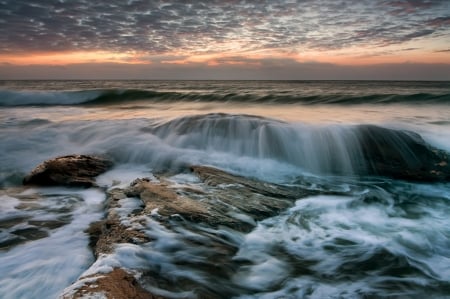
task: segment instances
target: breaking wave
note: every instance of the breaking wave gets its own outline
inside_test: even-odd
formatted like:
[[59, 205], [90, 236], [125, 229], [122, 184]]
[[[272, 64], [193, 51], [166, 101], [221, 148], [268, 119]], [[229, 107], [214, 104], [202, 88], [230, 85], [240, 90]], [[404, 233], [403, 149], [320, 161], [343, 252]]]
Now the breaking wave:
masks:
[[[145, 129], [159, 138], [165, 143], [173, 147], [207, 152], [222, 152], [238, 157], [248, 157], [260, 160], [269, 159], [295, 166], [312, 173], [327, 174], [376, 174], [382, 165], [395, 164], [396, 167], [412, 169], [418, 169], [433, 159], [432, 150], [418, 134], [409, 131], [389, 129], [373, 125], [340, 125], [314, 126], [301, 124], [287, 123], [278, 120], [248, 115], [235, 115], [219, 113], [182, 117]], [[394, 168], [384, 166], [382, 170], [395, 177]]]
[[39, 122], [33, 127], [29, 125], [26, 132], [11, 134], [11, 130], [4, 134], [2, 147], [5, 153], [3, 161], [4, 165], [23, 164], [22, 160], [10, 148], [25, 148], [34, 162], [19, 168], [29, 169], [40, 161], [56, 156], [73, 153], [96, 153], [109, 155], [119, 164], [130, 164], [146, 165], [153, 170], [179, 170], [191, 165], [211, 165], [246, 175], [254, 176], [269, 180], [305, 173], [319, 175], [376, 175], [381, 173], [393, 177], [402, 176], [402, 169], [416, 170], [417, 175], [425, 165], [433, 164], [436, 155], [433, 151], [418, 134], [408, 131], [390, 129], [372, 125], [334, 125], [320, 126], [297, 123], [290, 123], [258, 116], [217, 113], [181, 117], [170, 120], [148, 119], [56, 123], [45, 123]]
[[326, 105], [349, 105], [372, 104], [450, 104], [450, 93], [442, 94], [421, 93], [409, 94], [405, 95], [399, 94], [370, 94], [361, 96], [340, 94], [310, 95], [282, 94], [233, 93], [215, 92], [179, 92], [159, 91], [135, 89], [109, 89], [97, 90], [70, 91], [16, 91], [4, 90], [0, 91], [0, 106], [30, 106], [75, 105], [107, 105], [122, 104], [135, 101], [164, 102], [194, 101], [195, 102], [222, 102], [280, 104]]

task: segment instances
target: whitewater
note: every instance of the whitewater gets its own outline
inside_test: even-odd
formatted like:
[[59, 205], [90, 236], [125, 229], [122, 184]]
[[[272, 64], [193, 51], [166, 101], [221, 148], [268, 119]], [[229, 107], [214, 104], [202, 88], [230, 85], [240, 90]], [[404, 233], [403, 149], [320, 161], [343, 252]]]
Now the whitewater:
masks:
[[[367, 171], [371, 166], [364, 163], [364, 152], [361, 142], [374, 129], [408, 161], [415, 160], [409, 148], [390, 131], [403, 132], [415, 140], [422, 140], [436, 149], [450, 152], [450, 82], [328, 81], [1, 81], [0, 89], [0, 298], [56, 298], [70, 293], [70, 287], [81, 277], [94, 273], [105, 273], [118, 266], [125, 269], [139, 269], [138, 280], [145, 289], [167, 298], [265, 298], [450, 298], [450, 181], [431, 182], [374, 174]], [[229, 215], [252, 225], [253, 229], [243, 232], [227, 227], [205, 227], [188, 221], [166, 226], [158, 219], [157, 210], [144, 217], [146, 224], [139, 228], [152, 240], [144, 244], [118, 244], [110, 255], [96, 261], [89, 244], [88, 225], [105, 217], [105, 190], [127, 186], [137, 178], [147, 177], [156, 181], [162, 176], [173, 184], [199, 190], [204, 187], [198, 177], [186, 170], [193, 165], [203, 165], [260, 182], [290, 188], [310, 190], [312, 195], [295, 199], [293, 205], [259, 221], [239, 212]], [[22, 180], [36, 165], [48, 159], [69, 154], [84, 154], [104, 156], [114, 161], [114, 167], [97, 178], [99, 188], [23, 187]], [[121, 207], [116, 211], [125, 223], [129, 214], [140, 206], [135, 197], [121, 199]], [[221, 241], [232, 249], [226, 259], [221, 260], [214, 247], [194, 245]], [[233, 187], [223, 183], [224, 194]], [[148, 275], [158, 273], [159, 280]]]

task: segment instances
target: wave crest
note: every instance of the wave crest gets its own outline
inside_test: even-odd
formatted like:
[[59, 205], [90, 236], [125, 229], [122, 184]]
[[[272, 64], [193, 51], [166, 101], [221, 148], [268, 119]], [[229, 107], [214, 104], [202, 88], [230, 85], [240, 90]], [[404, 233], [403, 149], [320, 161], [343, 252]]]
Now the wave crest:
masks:
[[143, 100], [154, 102], [171, 102], [188, 101], [201, 102], [214, 102], [283, 104], [326, 105], [348, 105], [371, 104], [450, 104], [450, 93], [446, 94], [439, 94], [419, 93], [406, 95], [394, 94], [372, 94], [359, 96], [338, 94], [336, 95], [288, 95], [266, 94], [254, 94], [248, 93], [244, 94], [217, 92], [206, 93], [196, 92], [180, 92], [158, 91], [139, 89], [105, 89], [103, 90], [61, 91], [16, 91], [6, 90], [0, 91], [0, 106], [26, 106], [30, 105], [37, 106], [68, 105], [111, 105]]
[[298, 124], [286, 123], [276, 120], [246, 115], [232, 115], [219, 113], [179, 118], [147, 129], [151, 133], [157, 136], [165, 143], [175, 148], [194, 149], [203, 152], [222, 152], [238, 157], [244, 156], [259, 159], [268, 159], [275, 160], [301, 168], [309, 172], [321, 174], [364, 174], [379, 174], [398, 178], [431, 180], [440, 179], [431, 175], [435, 172], [435, 165], [449, 158], [429, 145], [417, 134], [413, 132], [384, 128], [373, 125], [341, 126], [309, 126]]

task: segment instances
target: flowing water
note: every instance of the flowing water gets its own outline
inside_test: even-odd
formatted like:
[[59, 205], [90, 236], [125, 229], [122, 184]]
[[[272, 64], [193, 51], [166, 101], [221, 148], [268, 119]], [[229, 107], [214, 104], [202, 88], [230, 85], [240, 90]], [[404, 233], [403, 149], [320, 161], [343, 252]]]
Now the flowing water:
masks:
[[[97, 269], [117, 264], [127, 268], [139, 267], [176, 282], [174, 286], [147, 280], [145, 287], [155, 293], [175, 298], [196, 298], [196, 288], [204, 289], [219, 298], [450, 298], [450, 183], [416, 183], [380, 177], [360, 176], [359, 172], [365, 167], [358, 141], [366, 124], [419, 133], [425, 141], [438, 148], [450, 151], [450, 82], [266, 81], [0, 81], [0, 298], [55, 298], [93, 264], [94, 258], [88, 246], [88, 237], [84, 231], [90, 223], [102, 218], [105, 195], [100, 189], [38, 188], [21, 188], [22, 177], [43, 160], [66, 154], [99, 154], [111, 157], [117, 166], [97, 179], [100, 186], [108, 188], [114, 185], [125, 186], [137, 177], [148, 177], [155, 173], [170, 172], [177, 184], [193, 186], [200, 183], [192, 175], [178, 173], [188, 165], [207, 165], [247, 177], [283, 185], [338, 192], [342, 195], [319, 195], [298, 199], [293, 207], [257, 223], [251, 232], [244, 234], [232, 230], [180, 225], [171, 230], [149, 217], [145, 231], [154, 240], [142, 246], [127, 244], [118, 245], [114, 255], [98, 263]], [[233, 249], [231, 260], [224, 262], [222, 270], [213, 271], [204, 265], [219, 257], [214, 246], [192, 246], [192, 239], [207, 245], [214, 237]], [[407, 157], [409, 149], [392, 137], [390, 143]], [[125, 211], [136, 206], [132, 198], [122, 204]]]

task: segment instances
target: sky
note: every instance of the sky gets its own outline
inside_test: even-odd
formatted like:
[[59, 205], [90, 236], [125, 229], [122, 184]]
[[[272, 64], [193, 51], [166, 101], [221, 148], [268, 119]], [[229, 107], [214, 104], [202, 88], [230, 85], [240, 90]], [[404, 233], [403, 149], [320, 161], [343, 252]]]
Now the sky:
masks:
[[396, 80], [450, 80], [450, 0], [357, 0], [237, 1], [231, 0], [211, 1], [77, 0], [0, 0], [0, 79], [250, 79], [334, 80], [339, 79]]

